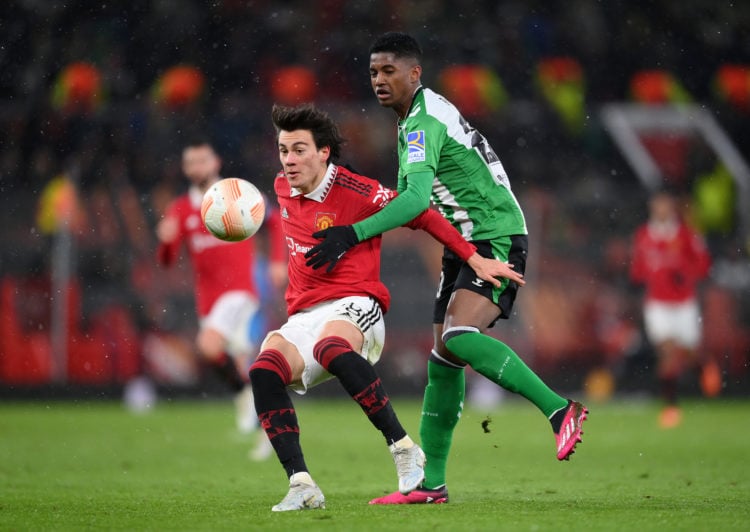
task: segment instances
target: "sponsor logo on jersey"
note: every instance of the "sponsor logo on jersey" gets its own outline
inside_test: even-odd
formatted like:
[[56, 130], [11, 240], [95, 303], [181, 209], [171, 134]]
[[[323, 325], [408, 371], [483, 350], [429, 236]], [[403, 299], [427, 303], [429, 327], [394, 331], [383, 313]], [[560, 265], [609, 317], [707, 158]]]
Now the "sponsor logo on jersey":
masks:
[[290, 236], [286, 236], [286, 240], [289, 251], [290, 256], [295, 256], [298, 254], [303, 254], [310, 250], [312, 246], [305, 246], [298, 243]]
[[407, 133], [407, 146], [408, 152], [407, 163], [422, 162], [426, 160], [425, 141], [425, 134], [424, 129]]
[[318, 212], [315, 218], [315, 229], [318, 231], [326, 229], [333, 226], [335, 221], [336, 214], [332, 213]]
[[477, 277], [472, 282], [472, 284], [480, 288], [484, 286], [484, 280], [481, 279]]
[[283, 207], [281, 211], [281, 217], [285, 219], [288, 219], [289, 217], [286, 207]]
[[389, 203], [395, 192], [381, 185], [378, 185], [378, 188], [371, 202], [378, 205], [382, 208]]

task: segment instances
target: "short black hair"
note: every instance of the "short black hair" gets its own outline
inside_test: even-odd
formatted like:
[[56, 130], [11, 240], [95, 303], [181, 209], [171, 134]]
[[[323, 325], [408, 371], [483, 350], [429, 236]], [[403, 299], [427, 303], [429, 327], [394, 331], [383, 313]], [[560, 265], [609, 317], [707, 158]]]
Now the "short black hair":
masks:
[[414, 37], [408, 34], [400, 32], [388, 32], [379, 36], [371, 45], [369, 51], [370, 54], [377, 53], [393, 53], [396, 58], [410, 57], [415, 59], [420, 62], [423, 54], [422, 49]]
[[330, 160], [339, 159], [341, 152], [341, 147], [344, 141], [335, 122], [326, 112], [318, 109], [311, 103], [306, 103], [294, 107], [290, 107], [274, 104], [272, 110], [272, 119], [277, 135], [281, 131], [310, 130], [317, 149], [327, 146], [330, 148]]
[[209, 138], [200, 136], [196, 136], [187, 139], [184, 144], [183, 150], [187, 149], [203, 147], [207, 147], [216, 153], [216, 150], [212, 142]]

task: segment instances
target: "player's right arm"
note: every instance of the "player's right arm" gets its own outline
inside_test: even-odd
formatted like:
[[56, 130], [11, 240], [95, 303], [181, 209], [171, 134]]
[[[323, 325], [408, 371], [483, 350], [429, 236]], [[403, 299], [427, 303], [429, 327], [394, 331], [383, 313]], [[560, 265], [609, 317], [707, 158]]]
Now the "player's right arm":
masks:
[[353, 228], [360, 242], [406, 224], [430, 207], [430, 202], [434, 173], [427, 171], [423, 171], [407, 175], [400, 179], [398, 189], [399, 195], [380, 211], [365, 219], [353, 224]]
[[513, 270], [514, 266], [499, 260], [487, 258], [479, 255], [474, 245], [466, 241], [463, 237], [446, 219], [433, 209], [427, 209], [416, 218], [405, 225], [412, 229], [420, 229], [425, 231], [467, 263], [474, 271], [479, 278], [484, 280], [499, 288], [503, 285], [497, 278], [506, 278], [522, 286], [526, 285], [522, 274]]
[[156, 236], [159, 241], [159, 245], [157, 249], [157, 260], [161, 265], [169, 267], [175, 262], [179, 254], [180, 245], [183, 237], [180, 220], [179, 209], [176, 201], [169, 206], [165, 215], [158, 223], [156, 229]]

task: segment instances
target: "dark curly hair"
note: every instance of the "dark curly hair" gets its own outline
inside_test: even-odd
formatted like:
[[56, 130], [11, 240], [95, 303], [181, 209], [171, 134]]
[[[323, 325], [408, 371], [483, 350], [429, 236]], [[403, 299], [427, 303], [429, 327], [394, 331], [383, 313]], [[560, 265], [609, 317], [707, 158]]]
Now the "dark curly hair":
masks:
[[393, 53], [396, 58], [410, 57], [415, 59], [420, 63], [422, 56], [422, 49], [414, 37], [408, 34], [400, 32], [388, 32], [379, 36], [371, 45], [369, 51], [370, 54], [377, 53]]
[[333, 162], [341, 156], [341, 147], [344, 141], [335, 122], [327, 113], [318, 109], [312, 103], [306, 103], [294, 107], [290, 107], [274, 104], [272, 110], [272, 120], [277, 134], [282, 131], [310, 130], [317, 149], [328, 146], [330, 150], [330, 158]]

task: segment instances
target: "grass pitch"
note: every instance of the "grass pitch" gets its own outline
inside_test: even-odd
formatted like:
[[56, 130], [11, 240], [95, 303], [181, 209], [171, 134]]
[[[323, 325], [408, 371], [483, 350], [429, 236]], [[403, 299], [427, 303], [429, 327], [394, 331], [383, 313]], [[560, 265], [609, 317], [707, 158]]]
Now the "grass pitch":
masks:
[[[7, 403], [0, 405], [0, 529], [5, 530], [400, 530], [747, 530], [750, 514], [750, 402], [686, 402], [684, 425], [669, 432], [656, 428], [657, 404], [648, 402], [592, 405], [584, 441], [570, 462], [559, 463], [554, 456], [554, 440], [546, 420], [528, 402], [509, 402], [489, 414], [488, 434], [481, 429], [488, 413], [468, 409], [456, 432], [449, 470], [450, 503], [442, 506], [368, 507], [367, 500], [396, 489], [395, 470], [385, 444], [353, 402], [306, 400], [296, 400], [308, 466], [327, 497], [327, 510], [273, 514], [269, 508], [283, 497], [288, 483], [276, 459], [256, 464], [246, 458], [251, 441], [234, 433], [232, 404], [221, 402], [163, 402], [147, 415], [133, 415], [115, 403]], [[395, 406], [411, 435], [418, 435], [419, 402], [396, 399]]]

